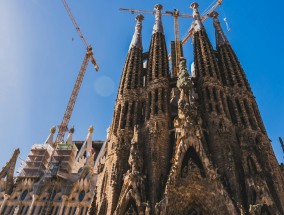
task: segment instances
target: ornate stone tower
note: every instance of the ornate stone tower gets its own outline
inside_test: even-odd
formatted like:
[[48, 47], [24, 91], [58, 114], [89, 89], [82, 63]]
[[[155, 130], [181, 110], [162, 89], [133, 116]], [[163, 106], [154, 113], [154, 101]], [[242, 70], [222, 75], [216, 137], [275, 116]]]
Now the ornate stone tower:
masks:
[[211, 14], [216, 34], [216, 49], [214, 49], [209, 39], [201, 17], [198, 11], [198, 3], [192, 3], [194, 21], [193, 23], [194, 73], [189, 76], [185, 58], [181, 59], [178, 76], [170, 77], [165, 39], [161, 17], [161, 5], [155, 5], [155, 22], [149, 52], [143, 53], [142, 46], [141, 29], [142, 15], [137, 16], [136, 28], [123, 71], [116, 104], [113, 122], [105, 151], [99, 160], [101, 168], [98, 179], [97, 188], [92, 209], [92, 214], [191, 214], [272, 214], [283, 214], [284, 202], [283, 177], [267, 136], [254, 96], [238, 59], [221, 28], [217, 12]]
[[143, 16], [139, 14], [136, 18], [137, 22], [134, 35], [129, 50], [122, 75], [115, 109], [114, 118], [109, 137], [107, 141], [108, 142], [105, 160], [103, 164], [105, 167], [100, 175], [97, 186], [98, 187], [96, 197], [98, 214], [122, 214], [131, 211], [139, 212], [144, 211], [146, 201], [148, 200], [148, 207], [154, 209], [154, 205], [162, 198], [168, 172], [170, 167], [169, 144], [169, 110], [168, 106], [169, 102], [169, 77], [168, 56], [161, 18], [161, 13], [162, 5], [155, 5], [155, 20], [150, 47], [148, 53], [143, 54], [141, 33]]
[[144, 78], [143, 61], [142, 35], [141, 35], [143, 16], [139, 14], [136, 18], [137, 24], [136, 22], [135, 32], [130, 47], [122, 75], [114, 113], [114, 118], [109, 137], [107, 140], [107, 156], [105, 159], [105, 167], [98, 181], [98, 186], [96, 198], [98, 199], [99, 203], [98, 210], [99, 214], [111, 214], [115, 209], [118, 202], [123, 184], [123, 180], [124, 176], [129, 169], [128, 162], [130, 151], [131, 140], [134, 132], [134, 125], [141, 124], [145, 121], [145, 108], [146, 98], [140, 94], [145, 84]]
[[222, 29], [216, 12], [211, 13], [216, 39], [216, 49], [212, 46], [203, 23], [204, 17], [200, 16], [197, 2], [191, 5], [194, 20], [191, 29], [193, 37], [194, 64], [192, 74], [188, 72], [186, 59], [181, 56], [179, 66], [170, 76], [167, 48], [162, 21], [162, 7], [159, 3], [154, 8], [155, 20], [149, 50], [143, 53], [142, 38], [142, 15], [137, 15], [135, 30], [123, 69], [111, 126], [105, 142], [92, 140], [93, 127], [89, 128], [86, 141], [71, 141], [75, 129], [71, 129], [67, 139], [55, 147], [53, 138], [56, 128], [52, 128], [46, 141], [42, 144], [34, 144], [17, 178], [13, 174], [19, 150], [15, 150], [14, 154], [0, 173], [0, 214], [7, 215], [37, 214], [46, 215], [154, 215], [280, 215], [284, 214], [284, 176], [277, 162], [264, 126], [254, 97], [240, 63]]
[[[233, 193], [232, 198], [237, 199], [250, 211], [253, 205], [262, 204], [262, 209], [260, 206], [256, 211], [265, 212], [268, 207], [273, 208], [270, 214], [284, 213], [283, 190], [283, 176], [279, 170], [279, 166], [267, 135], [254, 97], [242, 68], [237, 57], [220, 26], [218, 18], [218, 13], [214, 12], [212, 15], [216, 34], [217, 57], [222, 81], [222, 87], [220, 105], [223, 98], [224, 104], [224, 111], [229, 123], [224, 126], [230, 128], [231, 137], [235, 140], [231, 141], [231, 146], [225, 154], [229, 155], [227, 161], [229, 168], [223, 170], [228, 182], [227, 186], [232, 188]], [[237, 185], [233, 185], [233, 180], [228, 177], [234, 171]], [[241, 191], [238, 197], [233, 187], [237, 188]], [[234, 166], [232, 170], [229, 161]], [[220, 163], [219, 168], [225, 165]], [[214, 97], [214, 88], [213, 90], [213, 99]], [[217, 152], [215, 156], [219, 157]]]

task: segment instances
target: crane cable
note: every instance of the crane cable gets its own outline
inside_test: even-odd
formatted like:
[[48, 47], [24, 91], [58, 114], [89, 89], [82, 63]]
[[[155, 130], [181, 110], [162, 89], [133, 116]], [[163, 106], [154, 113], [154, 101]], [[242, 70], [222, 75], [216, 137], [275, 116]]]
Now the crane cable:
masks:
[[78, 32], [79, 36], [84, 44], [86, 49], [88, 50], [90, 46], [89, 45], [85, 39], [79, 27], [79, 26], [76, 21], [75, 18], [71, 12], [71, 11], [66, 1], [67, 0], [62, 0], [63, 3], [65, 8], [68, 13], [69, 17], [70, 17], [72, 22], [75, 27], [76, 31]]

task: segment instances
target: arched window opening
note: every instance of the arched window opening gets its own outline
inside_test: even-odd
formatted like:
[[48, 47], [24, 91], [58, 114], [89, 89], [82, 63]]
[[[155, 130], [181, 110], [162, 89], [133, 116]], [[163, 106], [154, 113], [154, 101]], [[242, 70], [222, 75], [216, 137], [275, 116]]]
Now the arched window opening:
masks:
[[128, 204], [124, 213], [122, 214], [127, 215], [138, 215], [138, 210], [136, 205], [133, 199], [131, 199]]
[[243, 117], [243, 113], [239, 100], [237, 99], [235, 99], [236, 105], [238, 110], [239, 116], [240, 114], [241, 121], [244, 126], [246, 126], [246, 122], [244, 116]]
[[203, 215], [203, 214], [199, 208], [195, 206], [194, 206], [190, 208], [188, 212], [188, 215]]
[[217, 102], [218, 102], [217, 93], [216, 88], [213, 88], [213, 93], [214, 101]]
[[5, 214], [7, 207], [7, 206], [6, 204], [2, 212], [4, 214]]
[[158, 94], [158, 89], [156, 89], [155, 92], [155, 102], [154, 106], [155, 104], [154, 109], [154, 114], [157, 115], [158, 114], [159, 104], [158, 106], [159, 101], [158, 103], [159, 99]]
[[181, 170], [181, 176], [182, 178], [186, 178], [188, 176], [198, 176], [205, 177], [205, 174], [203, 166], [201, 161], [198, 155], [193, 147], [191, 146], [186, 153], [183, 159]]
[[149, 110], [147, 114], [147, 119], [149, 119], [151, 114], [152, 108], [152, 95], [150, 91], [148, 94], [148, 106]]
[[252, 192], [250, 198], [250, 203], [251, 205], [255, 205], [256, 203], [257, 194], [255, 190], [252, 190]]
[[248, 168], [250, 175], [255, 175], [257, 173], [257, 169], [255, 164], [252, 158], [250, 157], [248, 157], [247, 160]]
[[138, 124], [140, 125], [144, 123], [145, 113], [145, 103], [143, 100], [142, 102], [138, 104], [138, 108], [139, 110], [137, 116], [138, 120]]
[[24, 201], [28, 193], [28, 190], [24, 190], [22, 194], [21, 193], [21, 197], [20, 200], [23, 201]]
[[261, 209], [261, 211], [260, 215], [271, 215], [271, 213], [270, 213], [268, 208], [265, 204]]
[[121, 129], [124, 129], [126, 126], [126, 122], [128, 111], [128, 102], [126, 102], [124, 107], [123, 110], [123, 116], [121, 122]]
[[255, 139], [255, 143], [256, 145], [260, 145], [261, 143], [261, 139], [258, 135]]
[[51, 192], [50, 202], [51, 201], [53, 201], [56, 195], [56, 191], [53, 189]]
[[54, 206], [52, 206], [50, 212], [50, 214], [52, 214], [54, 210]]
[[234, 124], [237, 124], [237, 120], [236, 115], [234, 111], [234, 107], [232, 102], [230, 98], [228, 96], [227, 98], [227, 102], [228, 106], [231, 119]]
[[79, 195], [78, 199], [81, 203], [85, 197], [85, 191], [84, 190], [80, 192]]
[[130, 113], [129, 126], [132, 127], [133, 127], [134, 120], [135, 106], [135, 102], [133, 102], [131, 106]]
[[208, 87], [206, 87], [207, 100], [208, 98], [209, 102], [211, 100], [210, 91]]
[[11, 206], [9, 211], [8, 214], [12, 214], [10, 213], [13, 212], [14, 206]]
[[257, 107], [253, 102], [252, 105], [253, 111], [257, 121], [258, 125], [263, 133], [265, 133], [265, 129], [260, 115], [259, 111]]
[[223, 109], [227, 117], [229, 118], [229, 114], [227, 110], [227, 107], [224, 95], [225, 94], [221, 91], [220, 90], [220, 94], [222, 102]]
[[165, 110], [165, 92], [164, 88], [162, 88], [161, 97], [161, 106], [162, 104], [161, 109], [164, 114]]
[[114, 124], [114, 133], [118, 132], [117, 131], [117, 129], [119, 122], [121, 111], [121, 104], [119, 104], [116, 114]]
[[248, 104], [247, 100], [244, 100], [244, 104], [246, 111], [247, 115], [249, 119], [250, 124], [253, 129], [256, 130], [256, 124], [253, 118], [253, 114], [252, 114]]
[[71, 215], [73, 208], [74, 207], [70, 207], [68, 215]]

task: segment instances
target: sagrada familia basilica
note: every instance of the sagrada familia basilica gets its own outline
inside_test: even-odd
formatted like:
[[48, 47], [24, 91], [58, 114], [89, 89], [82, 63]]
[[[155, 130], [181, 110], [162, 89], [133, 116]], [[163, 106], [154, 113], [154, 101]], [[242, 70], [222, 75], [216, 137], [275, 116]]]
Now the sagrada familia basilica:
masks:
[[216, 11], [210, 14], [215, 29], [216, 47], [212, 46], [198, 10], [198, 3], [192, 3], [194, 21], [192, 27], [194, 62], [189, 72], [185, 55], [176, 56], [172, 52], [172, 58], [179, 58], [179, 65], [173, 69], [177, 72], [170, 72], [167, 47], [162, 20], [162, 4], [155, 5], [155, 20], [149, 50], [143, 50], [142, 39], [142, 15], [137, 15], [135, 30], [122, 73], [117, 96], [112, 123], [104, 142], [92, 140], [93, 127], [90, 127], [85, 141], [72, 141], [74, 129], [70, 129], [67, 140], [54, 147], [53, 136], [57, 129], [52, 128], [46, 142], [33, 145], [26, 161], [19, 175], [14, 176], [15, 163], [19, 154], [18, 148], [0, 172], [0, 214], [7, 215], [122, 215], [243, 215], [247, 214], [264, 215], [284, 215], [284, 174], [277, 161], [267, 134], [255, 99], [244, 71], [234, 51], [222, 29]]

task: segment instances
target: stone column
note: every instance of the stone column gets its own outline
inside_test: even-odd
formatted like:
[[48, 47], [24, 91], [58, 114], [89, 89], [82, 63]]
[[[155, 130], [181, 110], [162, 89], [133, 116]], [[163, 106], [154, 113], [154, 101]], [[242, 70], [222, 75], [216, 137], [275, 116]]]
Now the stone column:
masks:
[[[67, 199], [68, 199], [68, 196], [64, 195], [62, 197], [62, 202], [60, 210], [58, 214], [58, 215], [62, 215], [64, 207], [65, 204]], [[66, 208], [67, 210], [67, 207]]]
[[75, 215], [79, 215], [79, 214], [81, 207], [79, 206], [76, 208]]
[[10, 196], [9, 194], [4, 194], [4, 199], [2, 204], [0, 208], [0, 213], [1, 215], [6, 205], [8, 200], [9, 200]]
[[28, 211], [27, 215], [31, 215], [32, 211], [36, 201], [37, 200], [39, 196], [34, 194], [33, 194], [32, 198], [32, 202]]

